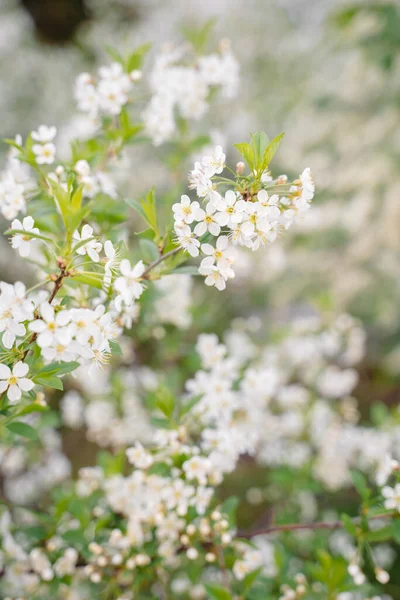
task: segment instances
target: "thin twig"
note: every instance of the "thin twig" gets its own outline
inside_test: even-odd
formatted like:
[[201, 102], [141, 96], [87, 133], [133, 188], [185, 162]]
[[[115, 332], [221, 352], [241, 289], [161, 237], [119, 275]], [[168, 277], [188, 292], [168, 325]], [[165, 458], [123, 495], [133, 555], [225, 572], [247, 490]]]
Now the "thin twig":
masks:
[[149, 265], [142, 275], [142, 278], [146, 279], [151, 270], [152, 270], [161, 263], [165, 260], [171, 256], [172, 256], [182, 249], [180, 246], [179, 246], [170, 251], [165, 254], [161, 255], [159, 258]]
[[[297, 524], [290, 524], [274, 525], [258, 528], [251, 530], [238, 531], [237, 537], [249, 539], [258, 535], [264, 535], [274, 533], [295, 531], [304, 530], [332, 530], [344, 527], [343, 521], [339, 521], [326, 522], [322, 521], [320, 522]], [[387, 513], [382, 513], [368, 517], [371, 520], [375, 520], [392, 517], [396, 515], [395, 511]], [[359, 516], [351, 520], [356, 525], [360, 523], [361, 519]]]

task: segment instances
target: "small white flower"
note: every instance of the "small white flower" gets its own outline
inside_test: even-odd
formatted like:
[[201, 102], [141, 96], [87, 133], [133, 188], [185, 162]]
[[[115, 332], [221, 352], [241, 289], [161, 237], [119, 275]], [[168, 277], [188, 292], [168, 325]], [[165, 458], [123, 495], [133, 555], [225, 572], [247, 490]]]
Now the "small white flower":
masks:
[[389, 510], [395, 509], [400, 513], [400, 484], [398, 483], [392, 488], [386, 485], [382, 490], [382, 496], [387, 499], [384, 502], [384, 507]]
[[221, 198], [214, 203], [219, 212], [215, 215], [215, 219], [221, 227], [225, 226], [234, 227], [235, 225], [243, 220], [243, 214], [246, 210], [246, 202], [243, 200], [238, 200], [237, 194], [232, 190], [228, 190], [225, 195], [224, 199]]
[[197, 212], [199, 208], [199, 204], [197, 201], [191, 202], [189, 197], [186, 195], [181, 195], [181, 203], [176, 203], [171, 207], [174, 213], [174, 217], [175, 221], [179, 221], [187, 224], [191, 224], [194, 220]]
[[21, 361], [20, 361], [15, 364], [12, 370], [6, 365], [0, 365], [0, 393], [4, 393], [7, 389], [7, 395], [11, 404], [16, 404], [21, 398], [22, 392], [27, 392], [34, 388], [34, 383], [25, 377], [28, 374], [29, 366]]
[[140, 442], [136, 442], [134, 446], [127, 449], [126, 454], [129, 462], [134, 466], [139, 469], [146, 469], [153, 464], [153, 459], [151, 455], [144, 448]]
[[51, 142], [43, 144], [37, 144], [33, 145], [32, 150], [35, 155], [37, 164], [51, 164], [54, 162], [56, 149], [55, 145]]
[[103, 282], [106, 289], [110, 286], [113, 273], [115, 272], [119, 265], [119, 253], [114, 247], [111, 241], [107, 240], [104, 244], [104, 250], [106, 257], [102, 261], [104, 265], [105, 272]]
[[178, 228], [176, 226], [177, 236], [177, 242], [193, 257], [198, 257], [199, 253], [200, 242], [187, 224]]
[[[213, 258], [213, 262], [216, 262], [218, 268], [223, 270], [229, 268], [234, 261], [234, 257], [231, 249], [229, 246], [229, 240], [228, 236], [220, 236], [217, 240], [215, 249], [211, 244], [201, 244], [201, 251], [205, 254]], [[209, 261], [205, 264], [211, 264]]]
[[217, 222], [214, 214], [216, 210], [215, 206], [210, 202], [206, 205], [206, 211], [200, 208], [196, 211], [195, 220], [200, 222], [195, 226], [194, 231], [195, 235], [202, 236], [208, 230], [212, 235], [217, 236], [220, 234], [221, 228]]
[[201, 485], [205, 485], [207, 482], [207, 476], [211, 470], [212, 464], [209, 459], [204, 457], [198, 456], [194, 456], [188, 460], [183, 463], [183, 469], [188, 480], [197, 480]]
[[57, 131], [56, 127], [49, 127], [45, 125], [40, 125], [37, 131], [32, 131], [31, 135], [33, 140], [40, 143], [45, 143], [52, 142], [56, 135]]
[[76, 250], [77, 254], [82, 255], [82, 256], [87, 254], [93, 262], [99, 262], [100, 259], [99, 254], [102, 248], [102, 244], [100, 242], [93, 238], [93, 228], [87, 224], [82, 227], [81, 234], [77, 231], [74, 232], [73, 237], [77, 243], [82, 242], [85, 240], [88, 240], [88, 242], [82, 245]]
[[140, 281], [145, 270], [144, 261], [140, 261], [132, 268], [130, 261], [127, 259], [123, 259], [120, 264], [120, 268], [121, 276], [117, 278], [114, 284], [115, 291], [118, 291], [122, 299], [127, 306], [131, 305], [135, 299], [139, 298], [143, 292], [144, 288]]
[[200, 163], [196, 162], [194, 168], [189, 175], [189, 189], [195, 189], [198, 196], [201, 197], [205, 197], [212, 192], [213, 188], [212, 182], [206, 175]]
[[206, 257], [201, 263], [198, 270], [201, 275], [205, 276], [205, 284], [208, 286], [215, 286], [219, 291], [223, 291], [226, 287], [226, 281], [228, 277], [226, 270], [223, 270], [216, 265], [214, 265], [214, 257]]
[[204, 156], [202, 160], [202, 166], [204, 170], [206, 177], [211, 177], [215, 174], [219, 174], [223, 171], [225, 164], [226, 156], [223, 151], [221, 145], [217, 145], [212, 156]]
[[[31, 245], [34, 240], [28, 235], [18, 234], [14, 234], [11, 241], [12, 248], [17, 249], [21, 257], [25, 257], [29, 256], [31, 249]], [[17, 219], [13, 220], [11, 227], [13, 229], [22, 230], [29, 233], [39, 234], [39, 229], [34, 227], [34, 220], [30, 215], [24, 218], [22, 223]]]
[[74, 169], [79, 176], [84, 177], [89, 176], [91, 172], [91, 168], [89, 164], [86, 160], [79, 160], [75, 165]]
[[71, 340], [71, 336], [67, 327], [65, 327], [69, 322], [71, 317], [68, 310], [64, 310], [55, 314], [54, 307], [48, 303], [45, 302], [40, 305], [40, 313], [43, 319], [36, 319], [29, 324], [29, 330], [38, 334], [37, 343], [42, 349], [50, 346], [56, 344], [68, 345]]

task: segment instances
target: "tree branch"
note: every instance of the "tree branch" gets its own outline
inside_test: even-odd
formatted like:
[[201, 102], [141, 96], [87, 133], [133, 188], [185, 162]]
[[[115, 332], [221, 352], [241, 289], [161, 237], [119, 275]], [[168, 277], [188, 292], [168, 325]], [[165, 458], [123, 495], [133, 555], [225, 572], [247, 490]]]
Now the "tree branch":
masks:
[[[345, 527], [342, 521], [338, 521], [326, 522], [322, 521], [320, 522], [297, 524], [289, 524], [273, 525], [264, 527], [256, 528], [252, 530], [239, 530], [236, 537], [249, 539], [258, 535], [263, 535], [282, 532], [287, 532], [303, 530], [332, 530]], [[382, 513], [370, 516], [368, 520], [375, 520], [392, 517], [398, 514], [394, 511], [390, 512]], [[360, 517], [357, 517], [351, 520], [356, 525], [360, 523], [361, 521]]]
[[158, 259], [151, 263], [143, 273], [142, 277], [143, 279], [147, 279], [148, 278], [148, 274], [157, 266], [165, 260], [171, 256], [172, 256], [181, 250], [182, 248], [179, 246], [170, 251], [165, 254], [161, 255]]

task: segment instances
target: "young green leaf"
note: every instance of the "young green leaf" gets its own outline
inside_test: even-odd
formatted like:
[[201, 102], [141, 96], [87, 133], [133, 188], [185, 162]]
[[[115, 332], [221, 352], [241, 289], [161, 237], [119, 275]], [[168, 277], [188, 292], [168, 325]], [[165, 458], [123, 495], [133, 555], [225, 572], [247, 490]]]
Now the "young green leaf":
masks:
[[16, 421], [6, 425], [7, 429], [11, 432], [15, 434], [34, 441], [37, 441], [39, 438], [37, 431], [32, 427], [26, 423], [18, 421]]
[[229, 591], [225, 588], [221, 586], [213, 584], [206, 584], [205, 587], [210, 599], [217, 600], [230, 600], [233, 598], [232, 597]]

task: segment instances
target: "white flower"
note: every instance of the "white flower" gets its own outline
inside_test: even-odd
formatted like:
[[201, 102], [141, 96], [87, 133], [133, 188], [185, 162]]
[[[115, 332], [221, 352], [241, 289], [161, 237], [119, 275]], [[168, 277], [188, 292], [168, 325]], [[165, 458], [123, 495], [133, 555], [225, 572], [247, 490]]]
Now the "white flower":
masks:
[[69, 322], [71, 317], [69, 311], [65, 310], [61, 311], [56, 314], [53, 306], [46, 302], [45, 302], [40, 305], [40, 313], [43, 319], [36, 319], [29, 324], [29, 330], [38, 334], [37, 343], [42, 349], [50, 346], [53, 344], [57, 344], [68, 345], [71, 340], [71, 336], [67, 327], [65, 327]]
[[91, 172], [91, 168], [89, 164], [86, 160], [79, 160], [75, 165], [74, 169], [79, 176], [84, 177], [89, 176]]
[[5, 348], [10, 349], [15, 342], [17, 336], [21, 337], [25, 335], [26, 331], [25, 327], [21, 322], [33, 319], [33, 312], [34, 308], [33, 303], [25, 298], [26, 288], [22, 282], [17, 282], [13, 285], [4, 282], [0, 282], [0, 332], [4, 332], [2, 342]]
[[[220, 236], [217, 240], [215, 249], [211, 244], [201, 244], [201, 251], [205, 254], [212, 257], [214, 262], [216, 262], [218, 268], [223, 270], [229, 268], [234, 261], [234, 256], [230, 247], [229, 246], [229, 240], [228, 236]], [[210, 264], [209, 260], [206, 264], [209, 265]]]
[[394, 471], [399, 471], [400, 466], [398, 461], [393, 459], [390, 454], [386, 454], [377, 471], [376, 476], [376, 482], [378, 486], [382, 486], [386, 484], [387, 481]]
[[93, 239], [93, 228], [87, 224], [82, 227], [81, 234], [77, 231], [74, 232], [73, 237], [77, 243], [82, 242], [85, 240], [89, 240], [82, 245], [76, 250], [77, 254], [82, 255], [82, 256], [87, 254], [93, 262], [99, 262], [100, 259], [99, 254], [102, 248], [102, 244], [95, 239]]
[[176, 203], [171, 207], [174, 213], [174, 217], [175, 221], [184, 222], [182, 223], [190, 224], [192, 223], [199, 208], [199, 204], [197, 201], [191, 202], [189, 197], [186, 195], [181, 195], [181, 203]]
[[206, 177], [211, 177], [215, 174], [219, 174], [223, 171], [225, 164], [226, 156], [223, 151], [221, 145], [217, 145], [212, 156], [204, 156], [202, 160], [202, 166], [204, 170]]
[[118, 268], [119, 264], [119, 254], [109, 239], [104, 244], [104, 250], [106, 258], [102, 260], [105, 270], [103, 282], [106, 290], [110, 286], [113, 273]]
[[213, 203], [209, 202], [206, 207], [206, 211], [200, 208], [196, 211], [195, 220], [200, 222], [195, 226], [194, 231], [195, 235], [202, 236], [208, 230], [212, 235], [217, 236], [220, 234], [221, 228], [219, 224], [218, 224], [214, 215], [216, 209]]
[[188, 225], [183, 225], [185, 226], [176, 227], [177, 235], [177, 242], [186, 250], [187, 250], [192, 257], [198, 257], [199, 253], [200, 242], [199, 241]]
[[264, 208], [257, 202], [247, 202], [246, 210], [244, 214], [244, 220], [241, 226], [241, 230], [243, 234], [247, 237], [252, 237], [256, 229], [260, 231], [267, 232], [270, 228], [270, 222], [266, 217]]
[[33, 152], [35, 155], [37, 164], [53, 164], [55, 157], [56, 148], [54, 144], [50, 142], [43, 144], [34, 144], [32, 148]]
[[232, 190], [227, 190], [224, 200], [220, 197], [214, 204], [219, 212], [215, 215], [215, 219], [221, 227], [225, 226], [234, 227], [235, 225], [243, 220], [243, 214], [246, 210], [247, 203], [243, 200], [238, 200], [237, 194]]
[[382, 496], [387, 499], [384, 502], [384, 507], [389, 510], [395, 509], [400, 513], [400, 484], [398, 483], [392, 488], [386, 485], [382, 490]]
[[140, 442], [136, 442], [134, 446], [127, 449], [126, 454], [130, 463], [134, 466], [139, 469], [146, 469], [153, 464], [153, 459], [151, 455], [144, 448]]
[[[18, 251], [21, 257], [25, 257], [29, 256], [31, 249], [32, 239], [30, 236], [26, 236], [22, 234], [14, 234], [12, 238], [11, 244], [14, 249], [18, 249]], [[39, 234], [39, 229], [34, 227], [34, 220], [30, 215], [24, 218], [22, 223], [17, 219], [13, 220], [11, 227], [13, 229], [21, 230], [25, 231], [29, 233]]]
[[201, 197], [206, 197], [213, 189], [212, 183], [210, 179], [206, 175], [200, 163], [196, 162], [195, 167], [189, 174], [189, 189], [195, 189], [198, 196]]
[[56, 127], [49, 127], [45, 125], [40, 125], [37, 131], [32, 131], [31, 135], [33, 140], [41, 143], [45, 143], [52, 142], [56, 135], [57, 131]]
[[20, 361], [15, 364], [12, 370], [6, 365], [0, 365], [0, 393], [4, 393], [7, 389], [7, 395], [11, 404], [15, 404], [20, 400], [22, 393], [30, 391], [34, 386], [33, 382], [25, 377], [29, 370], [29, 366], [21, 361]]
[[312, 177], [310, 168], [305, 168], [300, 177], [302, 188], [302, 195], [308, 202], [313, 198], [315, 190], [315, 185]]
[[114, 284], [114, 288], [120, 295], [125, 304], [129, 306], [133, 303], [134, 299], [138, 299], [141, 295], [144, 289], [144, 288], [140, 281], [145, 270], [145, 267], [143, 261], [139, 261], [132, 269], [129, 259], [123, 259], [120, 264], [120, 268], [121, 276], [117, 278]]
[[259, 203], [264, 209], [261, 213], [270, 221], [275, 221], [279, 219], [280, 215], [280, 210], [278, 206], [279, 201], [279, 197], [276, 193], [269, 198], [267, 190], [260, 190], [257, 195], [257, 199]]
[[187, 479], [191, 480], [196, 479], [201, 485], [205, 485], [207, 482], [207, 476], [212, 469], [212, 465], [209, 459], [204, 457], [199, 456], [195, 456], [184, 462], [182, 467], [185, 473]]

